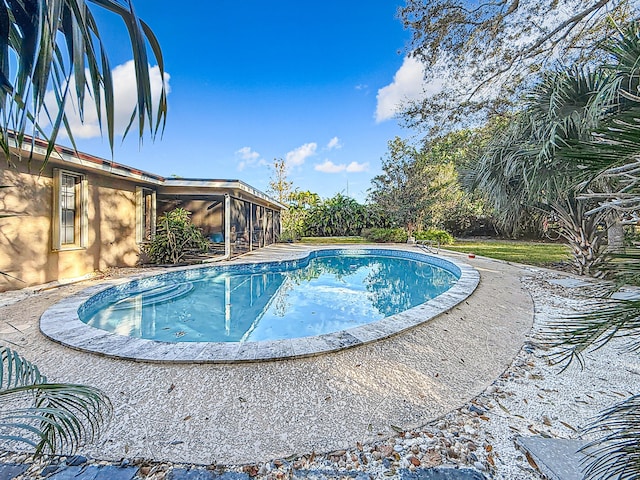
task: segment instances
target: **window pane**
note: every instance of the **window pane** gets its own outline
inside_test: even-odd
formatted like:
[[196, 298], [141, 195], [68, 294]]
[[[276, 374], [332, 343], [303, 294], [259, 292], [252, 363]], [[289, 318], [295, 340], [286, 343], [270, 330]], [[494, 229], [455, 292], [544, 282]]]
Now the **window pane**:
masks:
[[71, 175], [67, 175], [63, 174], [61, 180], [61, 190], [60, 195], [61, 209], [60, 228], [61, 244], [71, 244], [75, 243], [76, 219], [76, 190], [77, 178]]
[[143, 208], [144, 230], [144, 236], [143, 240], [151, 241], [152, 231], [152, 206], [152, 192], [145, 192], [144, 195]]

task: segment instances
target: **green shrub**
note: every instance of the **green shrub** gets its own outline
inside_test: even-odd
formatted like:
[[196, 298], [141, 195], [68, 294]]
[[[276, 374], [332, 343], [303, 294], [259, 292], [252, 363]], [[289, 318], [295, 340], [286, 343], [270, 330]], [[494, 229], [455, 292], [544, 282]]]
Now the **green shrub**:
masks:
[[454, 242], [454, 238], [451, 234], [444, 230], [434, 229], [430, 229], [426, 231], [421, 231], [415, 232], [414, 237], [418, 240], [425, 240], [436, 241], [442, 245], [449, 245]]
[[186, 254], [193, 251], [200, 252], [207, 251], [209, 243], [200, 230], [196, 226], [192, 224], [189, 217], [191, 213], [181, 208], [177, 208], [162, 215], [158, 220], [156, 234], [153, 240], [142, 248], [151, 263], [160, 264], [177, 264], [183, 261]]
[[379, 243], [406, 243], [408, 238], [407, 232], [401, 228], [372, 228], [363, 230], [361, 235], [368, 239], [367, 240]]

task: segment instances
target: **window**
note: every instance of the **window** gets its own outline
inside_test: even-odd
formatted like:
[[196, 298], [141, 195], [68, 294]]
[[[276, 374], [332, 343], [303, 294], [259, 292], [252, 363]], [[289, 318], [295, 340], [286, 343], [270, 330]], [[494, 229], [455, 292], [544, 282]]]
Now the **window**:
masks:
[[88, 222], [87, 215], [87, 182], [85, 176], [77, 173], [54, 169], [54, 188], [53, 211], [53, 239], [52, 243], [53, 250], [60, 250], [78, 248], [82, 248], [86, 246]]
[[78, 224], [76, 215], [77, 209], [77, 200], [76, 187], [78, 178], [74, 176], [62, 173], [61, 178], [60, 198], [61, 206], [60, 229], [60, 243], [63, 245], [75, 244], [75, 240], [77, 237], [77, 228]]
[[155, 234], [156, 214], [156, 192], [152, 190], [141, 187], [136, 187], [136, 239], [138, 243], [148, 242], [152, 240]]

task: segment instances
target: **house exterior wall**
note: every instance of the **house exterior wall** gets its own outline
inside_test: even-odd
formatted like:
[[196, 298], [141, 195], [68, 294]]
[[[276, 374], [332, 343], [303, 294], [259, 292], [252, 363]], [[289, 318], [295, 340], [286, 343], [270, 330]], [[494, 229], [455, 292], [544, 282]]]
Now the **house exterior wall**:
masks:
[[[134, 181], [94, 172], [75, 166], [60, 164], [51, 161], [41, 170], [42, 163], [33, 160], [29, 168], [25, 159], [12, 159], [15, 166], [8, 166], [4, 159], [0, 159], [0, 185], [6, 187], [0, 189], [0, 215], [12, 215], [0, 220], [0, 271], [10, 275], [0, 275], [0, 291], [78, 277], [111, 267], [136, 265], [139, 255], [139, 247], [136, 241], [136, 185]], [[86, 204], [87, 224], [85, 246], [55, 251], [52, 245], [54, 184], [54, 167], [85, 175], [87, 183], [87, 194]]]

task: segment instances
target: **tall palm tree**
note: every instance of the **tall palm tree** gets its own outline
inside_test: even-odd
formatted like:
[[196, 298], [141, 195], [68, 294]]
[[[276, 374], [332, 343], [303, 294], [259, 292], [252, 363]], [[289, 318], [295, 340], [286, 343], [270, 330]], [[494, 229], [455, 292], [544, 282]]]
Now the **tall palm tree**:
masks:
[[[153, 105], [149, 75], [149, 48], [164, 79], [164, 65], [160, 46], [150, 27], [137, 16], [130, 0], [0, 0], [0, 147], [8, 157], [11, 145], [23, 146], [27, 131], [44, 138], [48, 141], [47, 159], [51, 153], [60, 129], [64, 128], [75, 148], [72, 132], [63, 106], [72, 98], [83, 120], [87, 93], [91, 93], [89, 101], [95, 104], [101, 129], [105, 130], [110, 145], [113, 150], [115, 130], [114, 121], [114, 94], [110, 63], [95, 19], [88, 4], [108, 10], [121, 18], [127, 29], [131, 46], [136, 75], [137, 99], [126, 134], [136, 118], [140, 140], [147, 127], [152, 137], [164, 127], [167, 109], [164, 85], [157, 106]], [[48, 90], [53, 91], [58, 107], [56, 112], [46, 105], [45, 96]]]

